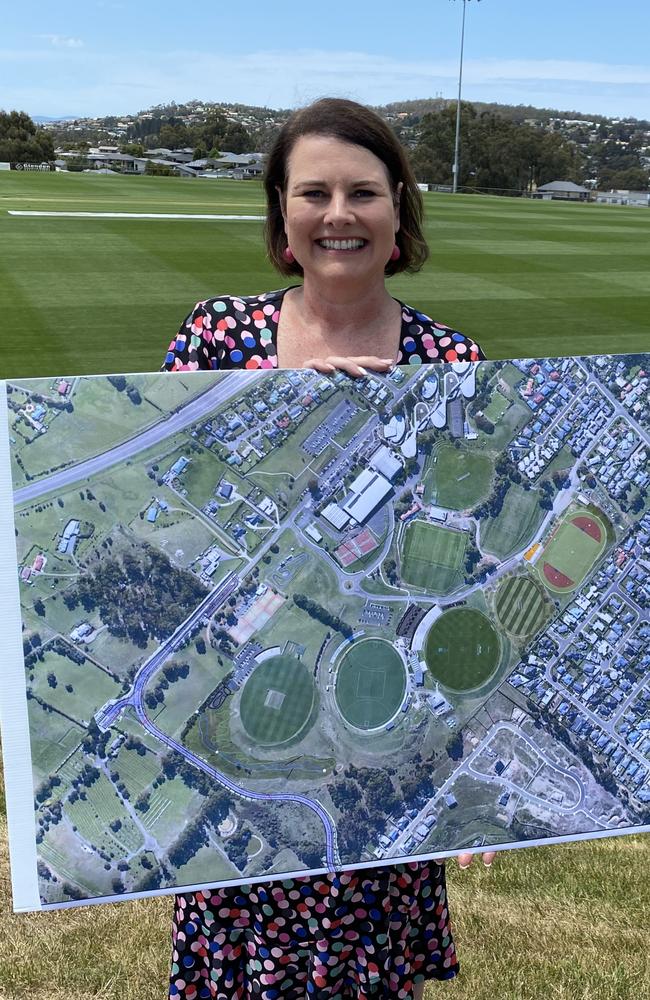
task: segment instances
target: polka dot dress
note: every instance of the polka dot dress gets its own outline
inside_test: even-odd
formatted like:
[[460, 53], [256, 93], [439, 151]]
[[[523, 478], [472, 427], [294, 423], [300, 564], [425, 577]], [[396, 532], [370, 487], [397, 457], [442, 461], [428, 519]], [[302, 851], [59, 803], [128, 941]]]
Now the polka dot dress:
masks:
[[[169, 996], [175, 1000], [305, 1000], [364, 1000], [369, 997], [411, 1000], [414, 984], [428, 979], [452, 979], [459, 970], [450, 928], [443, 867], [431, 861], [201, 891], [177, 896], [173, 925], [173, 949]], [[206, 369], [271, 369], [277, 367], [277, 330], [285, 289], [252, 297], [222, 296], [198, 303], [170, 345], [162, 368], [173, 372]], [[485, 358], [474, 341], [402, 303], [402, 323], [398, 363], [413, 365]]]
[[[200, 302], [186, 320], [169, 346], [163, 367], [171, 372], [204, 369], [277, 369], [277, 330], [283, 298], [288, 288], [276, 291], [248, 297], [223, 296]], [[402, 305], [402, 329], [397, 363], [416, 365], [435, 362], [475, 361], [485, 358], [480, 349], [470, 338], [439, 323], [406, 305]]]
[[280, 881], [202, 891], [176, 897], [172, 964], [169, 996], [178, 1000], [233, 1000], [250, 997], [260, 1000], [354, 1000], [370, 997], [411, 1000], [414, 985], [428, 979], [451, 979], [458, 973], [458, 964], [450, 929], [443, 867], [432, 862]]

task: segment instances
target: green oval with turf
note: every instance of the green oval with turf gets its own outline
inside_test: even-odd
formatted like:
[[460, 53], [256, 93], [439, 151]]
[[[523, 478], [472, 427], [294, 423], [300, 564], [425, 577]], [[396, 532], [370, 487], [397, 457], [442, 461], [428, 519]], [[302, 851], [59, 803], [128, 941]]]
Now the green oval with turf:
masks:
[[381, 639], [371, 638], [356, 642], [345, 652], [337, 673], [335, 691], [336, 702], [343, 717], [347, 722], [358, 729], [367, 730], [378, 728], [389, 721], [398, 710], [403, 700], [406, 688], [406, 671], [402, 660], [391, 643]]
[[271, 746], [283, 743], [297, 736], [306, 726], [311, 714], [315, 696], [313, 676], [309, 669], [294, 656], [278, 655], [269, 658], [258, 665], [248, 679], [243, 687], [239, 709], [241, 721], [247, 734], [258, 745]]
[[453, 691], [469, 691], [480, 687], [493, 676], [499, 664], [501, 653], [499, 636], [489, 619], [481, 612], [471, 608], [456, 608], [443, 613], [432, 625], [427, 635], [424, 650], [427, 667], [434, 679]]

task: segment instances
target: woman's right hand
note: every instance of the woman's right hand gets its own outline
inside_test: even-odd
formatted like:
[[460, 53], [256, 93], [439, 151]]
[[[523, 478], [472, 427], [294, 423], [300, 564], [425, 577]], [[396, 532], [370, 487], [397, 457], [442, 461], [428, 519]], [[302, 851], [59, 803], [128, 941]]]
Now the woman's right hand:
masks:
[[382, 359], [375, 356], [358, 356], [354, 357], [334, 356], [329, 356], [325, 358], [311, 358], [305, 361], [304, 367], [312, 369], [322, 374], [333, 374], [337, 371], [342, 371], [354, 378], [366, 377], [371, 371], [385, 373], [391, 370], [395, 363], [395, 359]]

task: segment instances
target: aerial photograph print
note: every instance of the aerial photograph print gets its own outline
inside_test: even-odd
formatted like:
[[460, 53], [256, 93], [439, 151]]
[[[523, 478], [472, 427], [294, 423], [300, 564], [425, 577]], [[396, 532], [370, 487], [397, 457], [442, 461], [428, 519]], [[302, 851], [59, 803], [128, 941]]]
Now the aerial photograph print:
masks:
[[445, 1000], [650, 1000], [650, 3], [509, 0], [349, 0], [179, 4], [169, 0], [34, 0], [2, 9], [0, 69], [0, 1000]]
[[[16, 380], [4, 385], [11, 455], [24, 661], [16, 664], [14, 696], [27, 698], [34, 795], [25, 789], [25, 803], [34, 808], [39, 898], [29, 898], [30, 871], [15, 905], [28, 908], [156, 890], [458, 852], [466, 848], [650, 827], [649, 575], [650, 558], [648, 354], [403, 367], [359, 381], [307, 371], [177, 374], [169, 397], [167, 374]], [[4, 587], [9, 591], [17, 569], [6, 561]]]

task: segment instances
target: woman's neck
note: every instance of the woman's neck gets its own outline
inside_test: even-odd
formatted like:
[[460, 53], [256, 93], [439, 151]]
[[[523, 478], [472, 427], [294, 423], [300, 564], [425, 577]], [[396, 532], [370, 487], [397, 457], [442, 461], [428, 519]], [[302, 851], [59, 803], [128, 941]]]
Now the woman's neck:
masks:
[[303, 285], [287, 292], [281, 310], [278, 331], [278, 352], [280, 366], [300, 366], [310, 357], [375, 355], [381, 357], [397, 356], [401, 327], [401, 309], [399, 303], [390, 296], [382, 281], [359, 294], [359, 289], [316, 286], [307, 279]]

